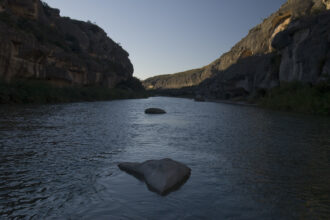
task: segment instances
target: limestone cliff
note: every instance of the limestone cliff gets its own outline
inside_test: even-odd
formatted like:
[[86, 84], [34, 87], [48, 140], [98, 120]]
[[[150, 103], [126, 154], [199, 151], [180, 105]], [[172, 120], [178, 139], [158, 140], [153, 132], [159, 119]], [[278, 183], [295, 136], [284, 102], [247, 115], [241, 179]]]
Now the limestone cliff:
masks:
[[330, 74], [326, 67], [330, 61], [329, 56], [330, 12], [326, 10], [329, 6], [329, 2], [322, 0], [288, 0], [279, 10], [250, 31], [248, 35], [237, 44], [227, 53], [209, 65], [205, 70], [213, 77], [204, 81], [200, 86], [199, 94], [213, 98], [227, 99], [254, 94], [277, 86], [282, 82], [299, 81], [307, 83], [316, 83], [325, 79]]
[[[248, 35], [239, 42], [228, 52], [207, 66], [202, 68], [203, 81], [199, 86], [198, 92], [202, 95], [214, 98], [230, 98], [249, 95], [254, 93], [261, 89], [268, 89], [273, 87], [279, 85], [281, 81], [292, 81], [296, 80], [311, 83], [316, 83], [329, 77], [330, 56], [329, 52], [330, 21], [330, 12], [326, 10], [330, 8], [330, 0], [288, 0], [279, 10], [271, 15], [249, 32]], [[182, 84], [183, 88], [187, 84]]]
[[0, 79], [9, 82], [19, 79], [31, 79], [46, 80], [58, 86], [70, 85], [87, 86], [91, 85], [95, 86], [103, 86], [111, 88], [122, 82], [132, 78], [133, 71], [133, 67], [128, 57], [128, 53], [112, 40], [107, 35], [101, 28], [96, 25], [89, 22], [83, 22], [60, 16], [60, 10], [51, 8], [39, 0], [0, 0]]

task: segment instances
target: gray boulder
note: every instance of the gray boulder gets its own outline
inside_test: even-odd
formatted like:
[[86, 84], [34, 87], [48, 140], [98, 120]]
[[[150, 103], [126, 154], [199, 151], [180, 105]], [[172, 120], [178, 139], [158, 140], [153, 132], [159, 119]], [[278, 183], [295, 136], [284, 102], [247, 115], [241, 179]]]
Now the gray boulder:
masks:
[[196, 102], [205, 102], [205, 98], [204, 97], [200, 95], [196, 95], [194, 99]]
[[145, 110], [145, 113], [148, 114], [164, 114], [167, 112], [165, 110], [158, 108], [149, 108]]
[[179, 162], [167, 158], [160, 160], [149, 160], [142, 163], [129, 163], [127, 162], [118, 164], [118, 167], [122, 170], [136, 177], [141, 180], [145, 181], [149, 189], [162, 195], [166, 195], [170, 192], [176, 190], [187, 181], [191, 173], [191, 169], [185, 165]]

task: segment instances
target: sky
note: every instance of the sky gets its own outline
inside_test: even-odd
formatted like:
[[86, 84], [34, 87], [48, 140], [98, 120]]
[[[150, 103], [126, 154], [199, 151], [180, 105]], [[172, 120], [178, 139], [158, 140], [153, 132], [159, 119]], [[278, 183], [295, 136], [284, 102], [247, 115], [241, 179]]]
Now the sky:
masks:
[[61, 10], [61, 16], [66, 16], [76, 19], [85, 21], [89, 20], [103, 28], [110, 38], [121, 45], [130, 55], [129, 57], [134, 66], [134, 75], [142, 80], [155, 75], [175, 73], [204, 66], [212, 62], [226, 52], [247, 34], [249, 30], [278, 9], [287, 0], [43, 0], [51, 6]]

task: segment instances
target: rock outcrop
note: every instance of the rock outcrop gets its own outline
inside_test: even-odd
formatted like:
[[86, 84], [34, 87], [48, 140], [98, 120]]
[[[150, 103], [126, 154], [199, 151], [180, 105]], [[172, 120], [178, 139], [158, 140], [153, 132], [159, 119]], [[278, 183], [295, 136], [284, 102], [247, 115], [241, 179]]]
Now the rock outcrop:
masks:
[[329, 68], [330, 62], [330, 12], [318, 14], [317, 16], [305, 17], [291, 23], [288, 28], [276, 36], [272, 43], [273, 48], [275, 48], [282, 57], [279, 69], [279, 81], [298, 81], [314, 83], [328, 79], [330, 76]]
[[[330, 12], [327, 10], [330, 6], [330, 1], [326, 0], [288, 0], [280, 9], [250, 31], [247, 36], [240, 41], [228, 52], [207, 66], [203, 67], [200, 74], [207, 77], [197, 88], [197, 93], [202, 96], [213, 98], [228, 99], [250, 95], [278, 86], [283, 81], [299, 81], [307, 83], [317, 83], [321, 81], [329, 79], [330, 47]], [[161, 82], [169, 88], [168, 82]], [[185, 76], [189, 81], [189, 75]], [[182, 83], [182, 87], [187, 86]], [[180, 87], [176, 84], [176, 88]]]
[[160, 160], [152, 160], [146, 161], [142, 163], [121, 163], [117, 166], [122, 170], [126, 172], [135, 176], [140, 179], [144, 180], [148, 186], [150, 190], [154, 191], [162, 195], [165, 195], [174, 190], [178, 188], [188, 179], [190, 175], [191, 169], [185, 165], [179, 162], [167, 158]]
[[[209, 66], [207, 70], [213, 72], [213, 77], [204, 81], [199, 87], [199, 93], [204, 96], [222, 99], [229, 99], [237, 97], [244, 97], [250, 95], [258, 95], [259, 91], [264, 91], [279, 85], [283, 82], [299, 81], [305, 83], [317, 84], [318, 82], [329, 80], [330, 76], [329, 67], [330, 59], [330, 12], [326, 8], [321, 1], [303, 1], [289, 1], [274, 15], [285, 14], [290, 14], [290, 22], [282, 21], [285, 27], [281, 27], [279, 32], [275, 30], [273, 34], [269, 31], [270, 40], [264, 48], [257, 52], [252, 53], [250, 56], [238, 58], [238, 54], [232, 53], [223, 56], [228, 56], [236, 62], [230, 65], [222, 62], [222, 58]], [[273, 20], [277, 17], [273, 15], [260, 26], [263, 33], [263, 26], [269, 19]], [[306, 5], [302, 4], [298, 8], [293, 7], [297, 2], [306, 3], [311, 3]], [[256, 36], [256, 42], [266, 42]], [[304, 8], [309, 10], [303, 10]]]
[[44, 80], [58, 86], [102, 86], [111, 88], [124, 81], [131, 80], [133, 72], [133, 67], [128, 57], [128, 53], [118, 44], [111, 40], [103, 30], [96, 25], [89, 22], [83, 22], [60, 16], [60, 10], [51, 8], [39, 0], [0, 0], [0, 79], [9, 82], [20, 79]]
[[145, 114], [166, 114], [166, 111], [162, 109], [158, 108], [149, 108], [145, 110]]

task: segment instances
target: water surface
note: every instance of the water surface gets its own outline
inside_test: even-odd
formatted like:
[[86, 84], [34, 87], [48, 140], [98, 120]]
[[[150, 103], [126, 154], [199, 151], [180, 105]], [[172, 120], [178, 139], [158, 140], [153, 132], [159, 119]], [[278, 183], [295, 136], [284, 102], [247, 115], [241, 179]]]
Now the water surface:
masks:
[[[214, 103], [200, 103], [187, 99], [155, 98], [106, 102], [24, 106], [0, 106], [0, 218], [53, 219], [233, 219], [330, 219], [330, 118], [325, 118], [274, 112], [256, 108]], [[117, 167], [118, 162], [166, 158], [167, 157], [180, 161], [188, 165], [193, 171], [187, 183], [178, 190], [164, 197], [149, 191], [145, 184], [121, 171]], [[144, 115], [144, 109], [149, 107], [161, 107], [167, 111], [167, 115]]]

